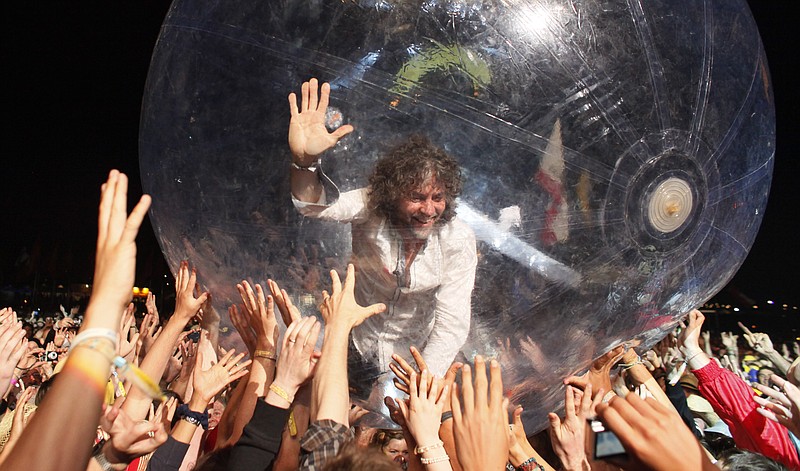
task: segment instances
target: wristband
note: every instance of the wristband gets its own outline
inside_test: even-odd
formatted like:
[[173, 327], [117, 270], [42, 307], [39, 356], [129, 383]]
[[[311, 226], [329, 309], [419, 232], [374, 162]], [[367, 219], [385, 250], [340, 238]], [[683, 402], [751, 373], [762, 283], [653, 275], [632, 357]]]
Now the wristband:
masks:
[[272, 391], [287, 402], [287, 403], [292, 404], [293, 400], [286, 391], [279, 386], [274, 383], [272, 383], [269, 388]]
[[83, 339], [78, 343], [73, 344], [70, 348], [70, 351], [75, 348], [87, 348], [98, 352], [112, 363], [116, 355], [116, 346], [110, 343], [106, 337], [89, 337]]
[[643, 363], [640, 357], [637, 356], [637, 359], [631, 363], [619, 363], [618, 366], [622, 368], [625, 372], [626, 371], [637, 365], [642, 365]]
[[73, 347], [79, 344], [83, 341], [90, 338], [105, 338], [112, 342], [115, 350], [118, 346], [118, 333], [112, 329], [100, 328], [90, 328], [81, 332], [76, 336], [73, 339], [71, 343], [72, 347]]
[[705, 353], [702, 351], [698, 351], [685, 360], [687, 364], [693, 359], [697, 356], [702, 353]]
[[297, 165], [294, 161], [291, 164], [292, 168], [302, 171], [315, 172], [320, 164], [321, 164], [321, 160], [317, 158], [317, 160], [311, 163], [311, 165], [305, 167]]
[[433, 444], [425, 446], [419, 446], [415, 448], [414, 453], [417, 455], [421, 455], [426, 452], [439, 448], [443, 447], [443, 443], [441, 440], [437, 440], [437, 442]]
[[197, 426], [201, 426], [204, 430], [208, 430], [208, 414], [206, 411], [202, 412], [198, 412], [190, 410], [188, 404], [182, 404], [177, 408], [176, 413], [179, 419], [184, 420], [192, 424]]
[[453, 414], [452, 411], [446, 411], [442, 413], [440, 421], [440, 424], [445, 422], [446, 420], [451, 419], [453, 418]]
[[535, 457], [530, 457], [516, 468], [517, 471], [545, 471], [545, 467], [538, 463]]
[[276, 361], [276, 354], [269, 350], [255, 350], [253, 356], [256, 358], [265, 358], [269, 360]]

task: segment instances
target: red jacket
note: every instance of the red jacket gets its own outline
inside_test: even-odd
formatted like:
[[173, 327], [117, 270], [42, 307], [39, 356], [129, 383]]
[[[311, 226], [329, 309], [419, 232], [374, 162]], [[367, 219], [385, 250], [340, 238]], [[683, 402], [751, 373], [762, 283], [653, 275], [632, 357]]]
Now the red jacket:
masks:
[[715, 411], [728, 426], [737, 447], [760, 453], [793, 469], [800, 469], [800, 458], [786, 428], [782, 425], [767, 419], [756, 411], [759, 406], [753, 399], [754, 393], [750, 386], [729, 370], [722, 368], [713, 360], [703, 368], [692, 371], [698, 379], [699, 390], [703, 397], [709, 401]]

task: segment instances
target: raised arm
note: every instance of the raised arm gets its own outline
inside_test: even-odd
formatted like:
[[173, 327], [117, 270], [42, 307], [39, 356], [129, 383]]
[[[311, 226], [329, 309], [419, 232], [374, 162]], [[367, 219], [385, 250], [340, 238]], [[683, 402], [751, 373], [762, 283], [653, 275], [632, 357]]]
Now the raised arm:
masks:
[[765, 333], [752, 332], [739, 321], [738, 325], [744, 332], [744, 337], [750, 347], [757, 351], [761, 356], [772, 362], [782, 375], [786, 375], [791, 363], [784, 358], [774, 347], [769, 335]]
[[[196, 314], [208, 297], [208, 293], [204, 292], [196, 296], [197, 277], [196, 270], [190, 270], [188, 262], [182, 261], [176, 279], [176, 302], [175, 311], [143, 359], [140, 367], [142, 371], [152, 378], [161, 378], [172, 355], [175, 344], [187, 324]], [[134, 420], [142, 420], [149, 410], [150, 398], [136, 387], [129, 394], [127, 399], [122, 408]]]
[[289, 94], [289, 102], [291, 117], [288, 138], [290, 150], [292, 154], [291, 179], [291, 187], [293, 196], [302, 202], [315, 202], [320, 198], [322, 187], [317, 173], [315, 169], [319, 159], [319, 155], [331, 148], [344, 136], [353, 131], [353, 127], [349, 125], [344, 125], [329, 133], [325, 125], [325, 119], [330, 93], [330, 84], [324, 83], [318, 93], [318, 81], [315, 77], [302, 84], [302, 99], [299, 109], [295, 93]]
[[[135, 238], [150, 203], [150, 196], [144, 195], [128, 217], [127, 210], [127, 177], [113, 169], [102, 187], [98, 221], [98, 232], [93, 291], [86, 312], [80, 335], [76, 338], [69, 356], [59, 376], [3, 465], [9, 469], [63, 470], [85, 470], [91, 453], [91, 444], [95, 435], [110, 369], [121, 315], [130, 298], [135, 274], [136, 247]], [[60, 450], [58, 460], [48, 453], [41, 453], [43, 449]]]
[[332, 293], [323, 292], [323, 302], [321, 309], [326, 325], [322, 353], [313, 382], [312, 403], [312, 417], [316, 420], [330, 420], [349, 427], [348, 415], [350, 407], [347, 367], [348, 343], [351, 330], [365, 319], [386, 310], [385, 304], [374, 304], [367, 307], [358, 306], [354, 298], [355, 268], [350, 264], [347, 269], [347, 275], [343, 286], [336, 271], [331, 270], [332, 286]]

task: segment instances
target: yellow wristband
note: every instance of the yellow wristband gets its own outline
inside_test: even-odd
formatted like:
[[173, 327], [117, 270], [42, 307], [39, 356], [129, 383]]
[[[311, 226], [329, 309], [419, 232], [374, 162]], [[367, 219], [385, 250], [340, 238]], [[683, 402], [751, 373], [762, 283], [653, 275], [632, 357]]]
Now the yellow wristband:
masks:
[[293, 402], [293, 398], [289, 396], [289, 394], [283, 389], [279, 386], [274, 383], [272, 383], [269, 388], [269, 389], [275, 393], [283, 399], [288, 403], [290, 404]]
[[256, 358], [265, 358], [269, 360], [276, 361], [276, 354], [269, 350], [255, 350], [253, 356]]

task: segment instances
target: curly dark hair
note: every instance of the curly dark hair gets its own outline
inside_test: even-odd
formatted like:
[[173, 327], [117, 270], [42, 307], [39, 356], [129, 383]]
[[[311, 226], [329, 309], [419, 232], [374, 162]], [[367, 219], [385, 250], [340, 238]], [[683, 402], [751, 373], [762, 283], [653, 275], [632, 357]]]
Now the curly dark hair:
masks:
[[373, 436], [370, 441], [370, 445], [376, 448], [381, 449], [389, 444], [391, 440], [406, 440], [402, 430], [384, 429], [379, 429]]
[[462, 177], [461, 170], [456, 160], [442, 149], [434, 145], [427, 137], [415, 134], [389, 150], [377, 163], [374, 171], [369, 180], [369, 207], [377, 214], [391, 220], [395, 215], [397, 201], [405, 194], [423, 185], [429, 178], [434, 177], [444, 190], [446, 206], [439, 220], [443, 222], [450, 221], [455, 215], [456, 199], [462, 191]]

